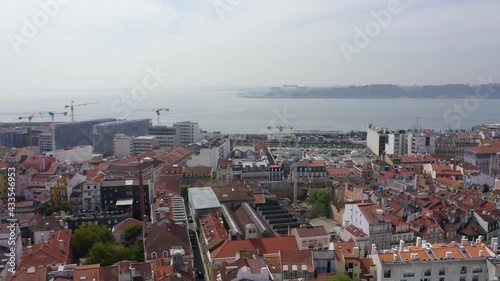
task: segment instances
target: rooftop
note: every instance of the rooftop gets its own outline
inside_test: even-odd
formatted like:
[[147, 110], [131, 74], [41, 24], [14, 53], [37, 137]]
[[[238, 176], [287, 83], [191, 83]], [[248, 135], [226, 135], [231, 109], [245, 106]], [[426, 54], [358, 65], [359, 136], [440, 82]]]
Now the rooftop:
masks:
[[218, 208], [222, 207], [216, 195], [211, 187], [193, 187], [188, 189], [189, 200], [193, 205], [195, 209], [201, 209]]

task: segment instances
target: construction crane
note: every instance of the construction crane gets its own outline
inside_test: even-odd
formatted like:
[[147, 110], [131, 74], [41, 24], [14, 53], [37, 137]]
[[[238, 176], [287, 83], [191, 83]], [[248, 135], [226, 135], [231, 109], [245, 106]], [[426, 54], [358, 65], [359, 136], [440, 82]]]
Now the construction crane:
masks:
[[[275, 128], [277, 128], [278, 129], [280, 134], [284, 132], [282, 131], [285, 129], [290, 129], [290, 134], [292, 134], [293, 126], [284, 125], [280, 125], [278, 126], [268, 126], [268, 130], [272, 130], [271, 131]], [[278, 138], [279, 142], [279, 147], [283, 146], [282, 145], [283, 136], [279, 136]]]
[[167, 108], [158, 108], [156, 109], [151, 110], [155, 112], [156, 112], [157, 116], [157, 124], [159, 127], [160, 123], [160, 112], [163, 111], [167, 112], [170, 110]]
[[18, 117], [19, 120], [26, 119], [28, 119], [28, 127], [29, 145], [31, 148], [32, 144], [32, 118], [36, 117], [34, 116], [36, 115], [32, 114], [28, 116]]
[[72, 100], [70, 105], [65, 105], [65, 108], [70, 108], [71, 112], [71, 122], [74, 122], [74, 107], [83, 106], [85, 106], [93, 104], [97, 104], [99, 102], [93, 102], [81, 104], [74, 104], [74, 101]]
[[51, 117], [51, 125], [52, 129], [51, 136], [52, 151], [54, 151], [56, 150], [55, 137], [55, 125], [54, 118], [55, 120], [55, 115], [60, 115], [67, 116], [67, 112], [49, 112], [49, 114]]
[[294, 127], [292, 126], [285, 125], [282, 125], [278, 126], [268, 126], [268, 130], [273, 130], [271, 129], [276, 128], [278, 129], [280, 133], [282, 133], [284, 129], [290, 129], [290, 133], [292, 133]]

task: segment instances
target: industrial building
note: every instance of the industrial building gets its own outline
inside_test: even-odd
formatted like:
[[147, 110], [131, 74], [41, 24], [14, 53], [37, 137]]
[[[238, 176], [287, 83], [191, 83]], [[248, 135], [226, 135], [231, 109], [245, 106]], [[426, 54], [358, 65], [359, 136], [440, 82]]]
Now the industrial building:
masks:
[[209, 212], [218, 213], [221, 209], [221, 205], [217, 197], [212, 188], [208, 186], [209, 187], [188, 188], [188, 199], [190, 212], [194, 220], [197, 220], [200, 216]]
[[55, 123], [55, 135], [56, 149], [60, 149], [68, 147], [73, 147], [81, 145], [93, 145], [93, 126], [97, 124], [105, 123], [115, 121], [117, 119], [109, 118], [104, 119], [99, 119], [84, 121], [61, 123]]
[[151, 119], [137, 119], [135, 120], [126, 120], [103, 123], [93, 125], [93, 143], [94, 153], [99, 154], [105, 155], [105, 156], [113, 154], [113, 140], [117, 134], [124, 134], [130, 136], [143, 136], [147, 134], [148, 130], [152, 123]]

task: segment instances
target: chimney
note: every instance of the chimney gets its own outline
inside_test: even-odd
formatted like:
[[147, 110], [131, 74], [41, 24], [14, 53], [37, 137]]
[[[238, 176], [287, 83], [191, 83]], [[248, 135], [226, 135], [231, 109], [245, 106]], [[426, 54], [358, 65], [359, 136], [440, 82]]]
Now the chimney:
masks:
[[468, 241], [466, 237], [467, 236], [462, 236], [461, 245], [464, 246], [468, 245]]
[[28, 255], [32, 255], [32, 247], [30, 244], [27, 248], [28, 252]]
[[491, 239], [491, 244], [489, 245], [493, 246], [493, 245], [498, 243], [498, 239], [499, 238], [495, 237]]
[[394, 262], [397, 262], [398, 260], [398, 255], [396, 254], [393, 255], [394, 258]]
[[416, 246], [417, 248], [421, 247], [422, 241], [423, 240], [419, 237], [417, 237], [416, 240]]
[[483, 236], [481, 235], [478, 236], [479, 243], [482, 243], [483, 241]]
[[139, 173], [139, 190], [140, 208], [141, 216], [143, 219], [146, 215], [145, 206], [145, 196], [144, 192], [143, 175], [141, 170]]
[[64, 240], [59, 240], [59, 247], [61, 251], [64, 251]]
[[377, 249], [376, 244], [372, 244], [371, 250], [371, 254], [373, 255], [377, 253]]
[[498, 244], [499, 243], [495, 243], [492, 245], [492, 249], [495, 254], [497, 252]]
[[479, 257], [483, 257], [483, 250], [479, 250]]
[[44, 235], [42, 232], [41, 237], [41, 243], [44, 243], [45, 242]]
[[31, 246], [32, 245], [32, 241], [31, 238], [28, 238], [28, 246]]
[[404, 241], [402, 240], [400, 240], [399, 251], [399, 252], [403, 252], [404, 248]]
[[452, 257], [452, 252], [446, 252], [446, 259], [451, 259]]
[[353, 247], [353, 255], [357, 257], [359, 257], [360, 253], [360, 248], [358, 247]]

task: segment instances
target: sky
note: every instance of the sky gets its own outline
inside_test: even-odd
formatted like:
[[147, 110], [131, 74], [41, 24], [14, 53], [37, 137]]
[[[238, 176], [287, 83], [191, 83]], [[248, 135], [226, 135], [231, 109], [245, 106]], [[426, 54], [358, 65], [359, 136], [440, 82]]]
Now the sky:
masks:
[[[365, 1], [353, 0], [150, 0], [0, 0], [0, 89], [88, 89], [129, 88], [142, 84], [153, 68], [167, 74], [154, 87], [159, 89], [264, 87], [291, 84], [310, 86], [357, 85], [388, 83], [404, 85], [413, 85], [458, 83], [477, 84], [479, 76], [492, 75], [493, 79], [499, 79], [500, 71], [498, 48], [500, 41], [498, 34], [500, 1], [480, 1], [448, 0], [438, 1], [404, 0]], [[369, 41], [354, 40], [363, 37]]]

